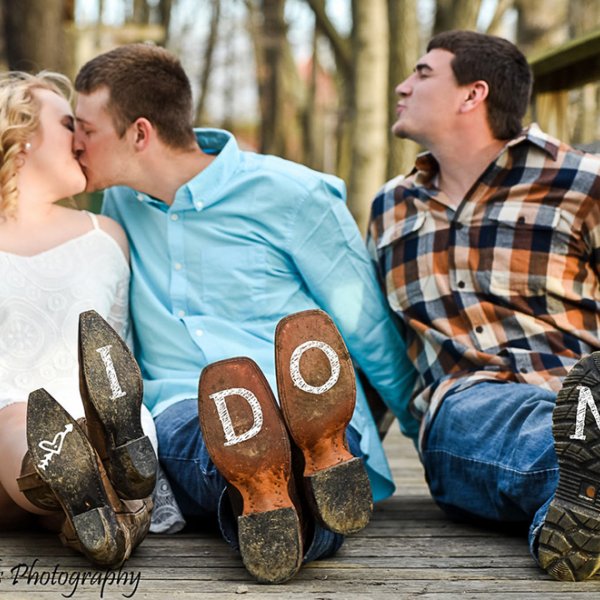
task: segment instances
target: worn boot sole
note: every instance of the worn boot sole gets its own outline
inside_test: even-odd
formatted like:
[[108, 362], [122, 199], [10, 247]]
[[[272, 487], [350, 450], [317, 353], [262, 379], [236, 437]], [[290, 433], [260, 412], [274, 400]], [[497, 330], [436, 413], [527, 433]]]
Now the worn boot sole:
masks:
[[250, 358], [235, 358], [211, 364], [202, 371], [199, 384], [199, 419], [205, 444], [213, 463], [227, 481], [238, 493], [242, 500], [242, 514], [238, 518], [238, 530], [240, 550], [245, 567], [258, 581], [269, 583], [281, 583], [293, 577], [301, 566], [303, 554], [302, 539], [299, 517], [291, 495], [291, 450], [285, 426], [268, 383], [257, 365]]
[[125, 539], [103, 487], [97, 457], [85, 435], [76, 422], [43, 388], [30, 393], [27, 414], [27, 431], [28, 447], [34, 467], [42, 480], [49, 486], [64, 511], [74, 530], [82, 551], [96, 566], [112, 568], [121, 564], [125, 553]]
[[80, 388], [86, 414], [89, 437], [105, 463], [111, 482], [123, 499], [138, 499], [148, 497], [152, 492], [156, 482], [157, 459], [149, 438], [144, 433], [141, 425], [142, 381], [138, 365], [127, 346], [114, 330], [94, 310], [80, 314], [79, 332]]
[[[593, 575], [600, 567], [600, 460], [600, 423], [596, 422], [590, 406], [580, 404], [580, 394], [584, 394], [583, 398], [600, 398], [600, 353], [596, 352], [579, 361], [568, 374], [558, 395], [553, 415], [553, 432], [559, 468], [559, 483], [540, 534], [539, 545], [539, 564], [555, 579], [573, 581], [583, 580]], [[579, 432], [577, 427], [578, 419], [578, 407], [585, 412], [579, 415]]]
[[354, 411], [356, 395], [355, 375], [351, 360], [341, 335], [327, 314], [319, 310], [310, 310], [288, 316], [278, 323], [275, 336], [275, 355], [278, 393], [284, 418], [291, 436], [301, 452], [304, 463], [304, 485], [310, 508], [321, 525], [335, 533], [348, 534], [358, 532], [368, 524], [373, 510], [372, 494], [367, 474], [361, 459], [353, 456], [347, 448], [345, 432]]

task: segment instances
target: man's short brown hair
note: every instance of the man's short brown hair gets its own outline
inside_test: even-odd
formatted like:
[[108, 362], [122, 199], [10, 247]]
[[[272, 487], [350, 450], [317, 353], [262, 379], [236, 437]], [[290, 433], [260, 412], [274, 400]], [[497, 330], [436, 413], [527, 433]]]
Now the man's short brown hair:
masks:
[[430, 40], [427, 50], [440, 49], [446, 50], [455, 55], [451, 64], [456, 81], [460, 85], [466, 85], [479, 80], [487, 81], [489, 92], [486, 102], [490, 127], [496, 139], [510, 139], [519, 134], [522, 128], [522, 120], [527, 110], [530, 99], [533, 78], [531, 70], [524, 56], [515, 45], [505, 39], [472, 31], [457, 30], [439, 33]]
[[143, 117], [149, 120], [155, 128], [160, 139], [166, 144], [175, 148], [189, 148], [195, 141], [192, 122], [193, 116], [192, 96], [190, 83], [177, 57], [163, 48], [148, 44], [137, 43], [121, 46], [98, 56], [86, 63], [79, 72], [75, 81], [75, 88], [78, 92], [89, 94], [103, 87], [109, 89], [109, 99], [107, 108], [112, 118], [118, 135], [122, 137], [129, 126], [138, 118]]

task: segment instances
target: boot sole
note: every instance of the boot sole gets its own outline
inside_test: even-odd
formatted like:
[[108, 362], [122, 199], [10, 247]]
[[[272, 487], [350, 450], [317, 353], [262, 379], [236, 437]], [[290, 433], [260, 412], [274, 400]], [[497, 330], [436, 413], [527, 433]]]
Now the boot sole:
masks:
[[596, 398], [600, 398], [600, 353], [597, 352], [579, 361], [568, 374], [558, 395], [553, 415], [553, 432], [559, 468], [559, 483], [540, 534], [539, 545], [539, 563], [555, 580], [580, 581], [593, 575], [600, 567], [600, 466], [600, 431], [590, 410], [586, 406], [584, 434], [585, 439], [572, 439], [575, 433], [580, 390], [579, 386], [587, 386]]
[[44, 388], [30, 393], [27, 414], [27, 433], [28, 445], [34, 467], [42, 480], [50, 487], [74, 528], [83, 553], [96, 565], [104, 567], [115, 567], [121, 564], [125, 553], [125, 538], [104, 490], [95, 453], [81, 428]]
[[[126, 345], [114, 330], [93, 310], [80, 314], [79, 331], [80, 364], [83, 371], [82, 384], [82, 395], [89, 421], [99, 424], [103, 432], [102, 439], [93, 439], [106, 463], [112, 484], [124, 499], [143, 499], [153, 493], [156, 481], [157, 459], [149, 438], [144, 434], [141, 424], [141, 409], [143, 393], [141, 374], [137, 363]], [[110, 379], [108, 368], [98, 350], [110, 346], [110, 358], [116, 379]]]
[[[342, 338], [330, 317], [321, 310], [309, 310], [285, 317], [278, 324], [275, 336], [275, 354], [278, 392], [285, 421], [291, 436], [301, 453], [304, 461], [304, 482], [307, 499], [315, 517], [322, 526], [336, 533], [349, 534], [358, 532], [368, 524], [373, 510], [372, 491], [362, 459], [354, 457], [347, 448], [345, 432], [354, 412], [356, 393], [355, 374], [349, 354]], [[295, 350], [308, 342], [314, 346], [315, 342], [324, 343], [334, 351], [339, 364], [332, 363], [326, 354], [327, 348], [308, 347], [295, 362], [294, 357]]]
[[[291, 496], [291, 450], [285, 427], [269, 385], [259, 367], [250, 358], [234, 358], [214, 363], [203, 369], [199, 383], [199, 418], [205, 445], [217, 469], [242, 498], [243, 510], [238, 520], [239, 544], [243, 562], [249, 572], [261, 582], [280, 583], [293, 577], [302, 564], [302, 538], [299, 518]], [[224, 400], [231, 423], [222, 422], [214, 395], [225, 390], [242, 388], [251, 391], [259, 402], [263, 422], [256, 434], [244, 440], [244, 433], [251, 431], [258, 420], [247, 398], [235, 393], [228, 395]]]

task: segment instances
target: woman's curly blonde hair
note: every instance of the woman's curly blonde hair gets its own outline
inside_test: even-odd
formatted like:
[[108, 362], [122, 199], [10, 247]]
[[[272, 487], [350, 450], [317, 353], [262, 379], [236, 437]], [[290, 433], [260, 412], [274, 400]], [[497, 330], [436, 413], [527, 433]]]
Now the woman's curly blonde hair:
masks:
[[22, 153], [26, 148], [26, 144], [33, 136], [39, 127], [40, 103], [33, 93], [37, 89], [45, 89], [55, 92], [70, 101], [73, 94], [73, 88], [68, 78], [61, 74], [49, 71], [43, 71], [35, 75], [18, 71], [13, 71], [0, 74], [0, 218], [15, 217], [18, 201], [17, 172], [22, 163]]

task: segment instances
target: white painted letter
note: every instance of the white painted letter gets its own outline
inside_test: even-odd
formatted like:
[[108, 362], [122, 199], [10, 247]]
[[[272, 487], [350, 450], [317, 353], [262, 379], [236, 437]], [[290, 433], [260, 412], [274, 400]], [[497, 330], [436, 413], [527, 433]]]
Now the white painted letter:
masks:
[[107, 345], [96, 350], [100, 355], [105, 367], [112, 393], [111, 400], [117, 399], [126, 395], [126, 392], [123, 391], [118, 380], [110, 352], [111, 345]]
[[[220, 421], [221, 421], [226, 439], [225, 446], [231, 446], [250, 439], [259, 433], [262, 427], [263, 421], [263, 414], [259, 403], [255, 395], [250, 391], [244, 388], [231, 388], [210, 395], [210, 397], [215, 403]], [[237, 395], [245, 399], [251, 407], [254, 421], [253, 425], [248, 431], [236, 436], [231, 418], [226, 405], [225, 397]]]
[[595, 403], [590, 389], [586, 386], [576, 386], [579, 391], [579, 395], [576, 418], [575, 434], [570, 435], [570, 439], [583, 440], [587, 439], [584, 433], [586, 409], [589, 405], [589, 407], [596, 421], [596, 425], [600, 428], [600, 415]]
[[[321, 394], [329, 390], [337, 383], [340, 372], [340, 365], [338, 356], [332, 348], [327, 344], [321, 341], [313, 341], [305, 342], [296, 348], [293, 353], [290, 360], [290, 372], [292, 380], [296, 387], [306, 392], [313, 394]], [[308, 384], [300, 372], [299, 364], [301, 356], [310, 348], [316, 348], [322, 351], [328, 359], [330, 364], [331, 374], [329, 378], [323, 385], [316, 387]]]

